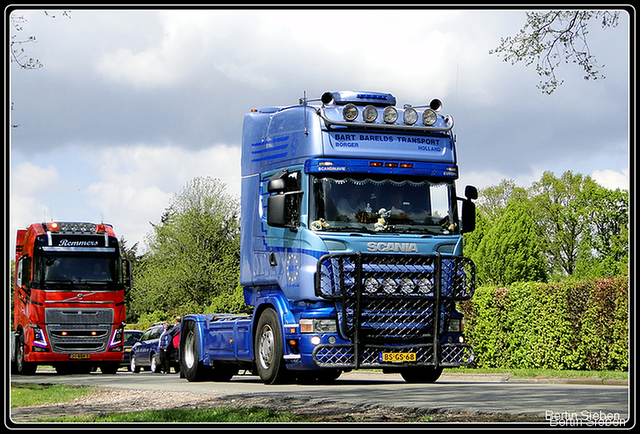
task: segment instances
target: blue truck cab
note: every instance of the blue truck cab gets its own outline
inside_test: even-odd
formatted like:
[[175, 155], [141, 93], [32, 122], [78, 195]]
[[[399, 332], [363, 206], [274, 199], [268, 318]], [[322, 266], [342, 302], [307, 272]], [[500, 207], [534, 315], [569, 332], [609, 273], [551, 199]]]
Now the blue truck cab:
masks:
[[362, 368], [400, 373], [407, 382], [436, 382], [443, 368], [470, 365], [475, 355], [463, 336], [461, 313], [456, 310], [456, 302], [471, 298], [475, 289], [475, 265], [462, 253], [462, 233], [474, 230], [476, 189], [468, 185], [463, 199], [455, 192], [458, 170], [452, 116], [440, 114], [441, 102], [435, 98], [429, 105], [397, 107], [395, 96], [385, 92], [327, 92], [315, 101], [303, 97], [296, 106], [252, 109], [244, 118], [242, 139], [241, 244], [240, 279], [247, 305], [254, 307], [252, 315], [185, 315], [181, 337], [181, 363], [187, 380], [228, 380], [240, 370], [252, 371], [267, 385], [291, 379], [333, 380], [345, 371]]

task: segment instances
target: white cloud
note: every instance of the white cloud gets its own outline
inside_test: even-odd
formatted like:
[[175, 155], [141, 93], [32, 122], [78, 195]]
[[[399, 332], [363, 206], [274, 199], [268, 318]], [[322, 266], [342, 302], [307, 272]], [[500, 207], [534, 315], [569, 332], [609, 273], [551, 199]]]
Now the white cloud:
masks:
[[149, 224], [158, 222], [173, 197], [193, 178], [209, 176], [219, 179], [227, 185], [227, 193], [240, 197], [240, 149], [223, 145], [216, 145], [204, 150], [191, 151], [175, 146], [155, 147], [147, 145], [136, 146], [123, 146], [103, 152], [99, 157], [90, 160], [96, 166], [95, 170], [99, 180], [93, 182], [86, 188], [86, 199], [88, 204], [102, 213], [106, 221], [112, 223], [118, 234], [123, 235], [131, 244], [142, 241], [151, 228]]
[[630, 185], [629, 182], [629, 169], [623, 169], [620, 173], [614, 170], [608, 169], [604, 170], [597, 170], [593, 172], [591, 176], [597, 183], [606, 188], [612, 190], [620, 189], [629, 190]]
[[51, 204], [46, 201], [47, 195], [56, 194], [63, 188], [64, 184], [57, 169], [52, 165], [41, 167], [30, 162], [23, 162], [16, 165], [11, 172], [11, 185], [10, 218], [9, 222], [11, 246], [15, 245], [15, 233], [18, 228], [24, 228], [32, 223], [48, 220], [51, 216]]

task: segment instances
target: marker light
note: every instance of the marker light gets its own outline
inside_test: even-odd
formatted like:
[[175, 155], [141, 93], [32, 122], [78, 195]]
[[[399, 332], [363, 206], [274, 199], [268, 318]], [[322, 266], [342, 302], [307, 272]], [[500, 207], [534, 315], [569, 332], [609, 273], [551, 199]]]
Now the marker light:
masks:
[[364, 108], [363, 113], [363, 118], [365, 122], [369, 123], [373, 123], [377, 119], [378, 113], [377, 109], [373, 106], [369, 105]]
[[388, 106], [384, 109], [383, 114], [383, 118], [384, 122], [388, 124], [392, 124], [395, 123], [398, 118], [398, 114], [397, 110], [393, 107], [392, 106]]
[[428, 109], [423, 112], [422, 118], [424, 126], [431, 126], [435, 123], [437, 119], [437, 115], [435, 111], [431, 109]]
[[409, 125], [413, 125], [417, 122], [418, 118], [418, 115], [415, 109], [411, 108], [408, 108], [404, 111], [403, 116], [403, 120], [405, 124]]
[[343, 117], [346, 121], [350, 122], [354, 121], [357, 117], [358, 115], [358, 111], [357, 107], [353, 104], [347, 104], [343, 109]]
[[57, 222], [53, 222], [52, 224], [51, 222], [50, 228], [51, 232], [57, 232], [58, 230], [58, 224]]

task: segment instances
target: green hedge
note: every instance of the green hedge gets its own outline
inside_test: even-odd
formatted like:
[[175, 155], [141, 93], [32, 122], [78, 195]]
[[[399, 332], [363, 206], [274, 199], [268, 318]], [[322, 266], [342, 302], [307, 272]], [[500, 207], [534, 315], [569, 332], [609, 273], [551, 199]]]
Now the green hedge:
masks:
[[584, 282], [547, 283], [517, 283], [507, 288], [491, 287], [479, 287], [472, 300], [461, 303], [460, 307], [466, 318], [465, 333], [476, 353], [476, 367], [591, 370], [628, 370], [628, 276]]

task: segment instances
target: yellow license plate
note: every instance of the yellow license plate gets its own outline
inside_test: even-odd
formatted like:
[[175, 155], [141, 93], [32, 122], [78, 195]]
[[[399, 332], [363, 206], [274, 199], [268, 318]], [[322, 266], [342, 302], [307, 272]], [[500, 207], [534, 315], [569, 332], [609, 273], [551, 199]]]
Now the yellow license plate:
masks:
[[387, 352], [383, 353], [380, 353], [380, 362], [414, 362], [417, 360], [416, 353], [412, 352], [399, 353], [395, 352]]
[[70, 354], [69, 357], [70, 359], [75, 360], [83, 360], [90, 359], [90, 355], [88, 354]]

